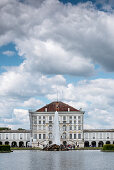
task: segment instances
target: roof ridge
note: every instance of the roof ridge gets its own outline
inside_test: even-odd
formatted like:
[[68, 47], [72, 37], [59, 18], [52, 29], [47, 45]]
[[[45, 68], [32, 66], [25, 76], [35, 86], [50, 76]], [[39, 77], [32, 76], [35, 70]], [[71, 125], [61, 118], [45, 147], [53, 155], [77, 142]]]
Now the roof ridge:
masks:
[[60, 101], [54, 101], [50, 103], [35, 111], [38, 112], [43, 112], [48, 111], [46, 112], [60, 111], [80, 111], [72, 106], [70, 106], [70, 105]]

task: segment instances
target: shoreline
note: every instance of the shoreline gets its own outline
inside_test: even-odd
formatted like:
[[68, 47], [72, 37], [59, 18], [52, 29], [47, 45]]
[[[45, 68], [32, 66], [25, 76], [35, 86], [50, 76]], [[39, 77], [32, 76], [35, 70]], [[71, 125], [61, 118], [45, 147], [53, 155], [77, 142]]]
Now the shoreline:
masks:
[[[69, 149], [70, 150], [76, 150], [74, 151], [81, 150], [102, 150], [102, 147], [84, 147], [86, 148], [81, 148]], [[40, 148], [25, 148], [27, 147], [22, 148], [14, 147], [15, 148], [11, 147], [11, 150], [44, 150]]]

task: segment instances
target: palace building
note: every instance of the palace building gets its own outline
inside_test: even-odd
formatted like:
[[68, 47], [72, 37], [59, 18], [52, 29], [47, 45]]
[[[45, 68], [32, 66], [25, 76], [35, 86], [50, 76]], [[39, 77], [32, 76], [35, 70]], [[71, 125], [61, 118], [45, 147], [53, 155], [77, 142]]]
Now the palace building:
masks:
[[75, 145], [80, 147], [84, 147], [84, 143], [83, 124], [83, 119], [84, 111], [80, 110], [78, 110], [62, 102], [53, 102], [36, 111], [35, 112], [29, 111], [30, 121], [30, 125], [32, 142], [32, 146], [34, 147], [38, 146], [40, 147], [44, 146], [48, 144], [52, 144], [53, 138], [52, 130], [53, 128], [54, 115], [57, 110], [59, 117], [59, 121], [60, 139], [60, 143], [66, 145]]
[[34, 147], [38, 147], [42, 148], [47, 145], [49, 145], [53, 143], [53, 128], [54, 116], [56, 111], [58, 112], [59, 122], [60, 142], [61, 144], [66, 145], [70, 145], [74, 147], [90, 147], [88, 146], [95, 147], [100, 147], [104, 145], [102, 144], [114, 144], [114, 129], [84, 129], [83, 126], [84, 122], [83, 121], [84, 115], [84, 111], [81, 110], [83, 109], [77, 109], [62, 102], [58, 101], [49, 104], [35, 111], [29, 111], [30, 125], [30, 130], [0, 130], [0, 144], [10, 144], [11, 146], [26, 147], [30, 147], [28, 146]]

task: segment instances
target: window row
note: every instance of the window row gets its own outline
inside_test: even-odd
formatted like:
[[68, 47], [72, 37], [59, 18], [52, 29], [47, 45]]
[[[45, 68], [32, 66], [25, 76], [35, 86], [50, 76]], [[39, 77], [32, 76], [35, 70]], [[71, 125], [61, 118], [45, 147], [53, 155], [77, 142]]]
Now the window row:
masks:
[[[64, 121], [69, 120], [76, 120], [74, 121], [79, 120], [81, 120], [81, 116], [59, 116], [59, 121], [60, 119]], [[36, 121], [37, 121], [37, 119], [41, 121], [41, 120], [45, 120], [47, 116], [33, 116], [33, 120]], [[48, 116], [48, 120], [51, 121], [54, 119], [54, 116]]]
[[[63, 124], [62, 129], [60, 127], [60, 130], [64, 131], [73, 130], [82, 130], [82, 126], [81, 125], [77, 126], [73, 125], [75, 126], [70, 125], [69, 127], [65, 125], [64, 126]], [[45, 130], [52, 131], [53, 127], [52, 125], [47, 126], [49, 127], [43, 126], [35, 126], [37, 125], [33, 126], [33, 130]], [[47, 128], [49, 129], [46, 129]]]
[[[34, 134], [34, 139], [46, 139], [46, 134]], [[69, 134], [69, 139], [81, 139], [81, 134]], [[63, 133], [61, 137], [61, 139], [66, 139], [67, 138], [67, 134], [65, 133]], [[49, 133], [48, 135], [48, 139], [53, 139], [53, 137], [52, 133]]]
[[[34, 119], [33, 124], [46, 124], [47, 123], [52, 124], [54, 122], [51, 120], [47, 121], [47, 122], [44, 120], [38, 120], [40, 121], [35, 120]], [[74, 124], [81, 124], [81, 120], [75, 121], [77, 120], [72, 121], [72, 120], [67, 121], [63, 120], [64, 121], [59, 121], [59, 123], [67, 124], [65, 123]]]
[[85, 139], [110, 139], [114, 137], [114, 133], [85, 133], [84, 135]]
[[9, 135], [11, 134], [6, 134], [4, 135], [0, 134], [0, 139], [14, 139], [12, 140], [19, 139], [24, 139], [26, 137], [29, 141], [30, 137], [30, 134], [27, 134], [27, 136], [24, 136], [24, 134], [13, 134]]

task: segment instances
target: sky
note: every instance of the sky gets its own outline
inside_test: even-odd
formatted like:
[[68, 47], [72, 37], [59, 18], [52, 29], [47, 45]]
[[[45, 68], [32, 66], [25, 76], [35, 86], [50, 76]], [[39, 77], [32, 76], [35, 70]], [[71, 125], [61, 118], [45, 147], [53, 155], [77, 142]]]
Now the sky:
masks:
[[28, 110], [36, 110], [49, 103], [57, 100], [57, 92], [58, 94], [58, 100], [66, 103], [78, 109], [82, 108], [85, 112], [84, 119], [84, 129], [91, 129], [95, 128], [100, 129], [110, 129], [114, 128], [114, 4], [113, 0], [94, 0], [92, 1], [82, 0], [6, 0], [0, 0], [0, 80], [0, 127], [9, 127], [13, 129], [21, 128], [30, 129]]

